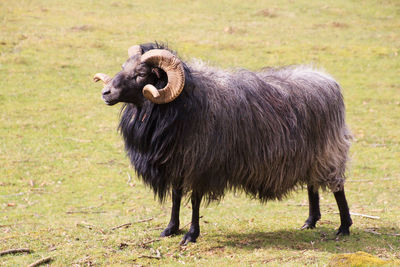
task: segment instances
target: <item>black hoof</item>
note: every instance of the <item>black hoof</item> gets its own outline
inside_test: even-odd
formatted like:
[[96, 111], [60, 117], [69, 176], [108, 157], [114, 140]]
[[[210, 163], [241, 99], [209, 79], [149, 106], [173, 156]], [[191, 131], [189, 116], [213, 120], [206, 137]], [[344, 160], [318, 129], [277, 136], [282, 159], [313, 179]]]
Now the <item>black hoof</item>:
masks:
[[304, 225], [300, 228], [301, 230], [308, 229], [314, 229], [316, 226], [317, 221], [320, 219], [320, 215], [319, 217], [310, 217], [306, 220]]
[[179, 231], [179, 227], [171, 226], [171, 227], [169, 226], [165, 229], [164, 229], [160, 235], [161, 237], [165, 237], [170, 236], [175, 234]]
[[314, 229], [316, 227], [315, 224], [314, 222], [314, 224], [310, 224], [306, 222], [300, 229], [300, 230], [309, 229]]
[[191, 242], [195, 243], [197, 238], [199, 235], [199, 233], [187, 232], [189, 233], [186, 233], [180, 243], [180, 245], [185, 246], [190, 242]]
[[349, 227], [340, 226], [336, 234], [337, 235], [341, 235], [345, 236], [350, 235], [350, 232]]

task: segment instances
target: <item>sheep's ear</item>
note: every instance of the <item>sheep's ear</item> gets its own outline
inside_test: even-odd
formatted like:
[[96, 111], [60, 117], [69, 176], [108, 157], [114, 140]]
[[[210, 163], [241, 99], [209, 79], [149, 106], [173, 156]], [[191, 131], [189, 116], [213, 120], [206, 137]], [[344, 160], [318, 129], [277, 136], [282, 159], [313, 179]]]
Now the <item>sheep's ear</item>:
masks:
[[131, 57], [137, 54], [140, 55], [142, 54], [142, 50], [140, 45], [133, 45], [135, 46], [131, 46], [128, 50], [128, 54], [130, 58]]

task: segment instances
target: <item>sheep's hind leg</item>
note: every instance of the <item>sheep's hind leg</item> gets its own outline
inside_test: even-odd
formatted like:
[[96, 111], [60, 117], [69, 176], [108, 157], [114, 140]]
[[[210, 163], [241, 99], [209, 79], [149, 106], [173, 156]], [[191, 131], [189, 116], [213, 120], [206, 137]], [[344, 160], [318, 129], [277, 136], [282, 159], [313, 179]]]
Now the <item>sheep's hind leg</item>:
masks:
[[350, 233], [349, 229], [352, 224], [352, 219], [351, 219], [349, 210], [347, 202], [344, 191], [344, 189], [334, 193], [335, 198], [339, 209], [340, 214], [341, 224], [336, 234], [337, 235], [349, 235]]
[[309, 216], [305, 222], [305, 224], [300, 228], [303, 229], [311, 229], [315, 228], [317, 222], [321, 217], [319, 202], [319, 194], [317, 189], [316, 191], [312, 185], [308, 185], [307, 188], [308, 192], [309, 206]]
[[182, 245], [187, 245], [189, 241], [190, 242], [196, 242], [196, 240], [200, 233], [199, 218], [199, 212], [202, 196], [193, 192], [191, 196], [192, 210], [192, 215], [191, 226], [189, 230], [184, 236], [181, 242], [179, 243]]
[[180, 207], [182, 195], [182, 188], [180, 187], [174, 187], [172, 191], [172, 203], [171, 218], [169, 223], [166, 229], [161, 233], [161, 237], [164, 237], [172, 235], [178, 232], [179, 230], [179, 217]]

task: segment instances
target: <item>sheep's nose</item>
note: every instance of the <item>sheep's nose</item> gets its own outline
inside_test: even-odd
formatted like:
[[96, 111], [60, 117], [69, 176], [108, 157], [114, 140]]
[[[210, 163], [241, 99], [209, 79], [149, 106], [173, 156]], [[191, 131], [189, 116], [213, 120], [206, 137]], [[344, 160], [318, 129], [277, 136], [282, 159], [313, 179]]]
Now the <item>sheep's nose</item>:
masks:
[[102, 94], [103, 96], [106, 95], [110, 94], [111, 92], [110, 88], [106, 88], [102, 90]]

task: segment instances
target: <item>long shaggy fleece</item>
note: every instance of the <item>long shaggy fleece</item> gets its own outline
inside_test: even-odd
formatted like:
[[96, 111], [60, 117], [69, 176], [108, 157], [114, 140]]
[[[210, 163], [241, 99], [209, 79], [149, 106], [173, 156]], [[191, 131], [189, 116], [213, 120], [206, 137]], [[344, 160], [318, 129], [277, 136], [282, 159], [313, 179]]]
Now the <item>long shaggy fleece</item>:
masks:
[[128, 155], [138, 174], [152, 188], [162, 202], [172, 185], [183, 185], [184, 193], [195, 192], [205, 196], [209, 200], [220, 200], [226, 190], [241, 190], [263, 201], [282, 198], [298, 186], [308, 184], [317, 188], [328, 188], [335, 192], [343, 188], [350, 135], [345, 123], [345, 110], [340, 87], [329, 75], [305, 66], [294, 66], [277, 69], [265, 69], [256, 73], [246, 70], [228, 71], [208, 66], [201, 62], [185, 63], [186, 82], [182, 93], [177, 99], [167, 104], [159, 105], [147, 102], [141, 108], [126, 103], [121, 114], [120, 130], [124, 138]]

